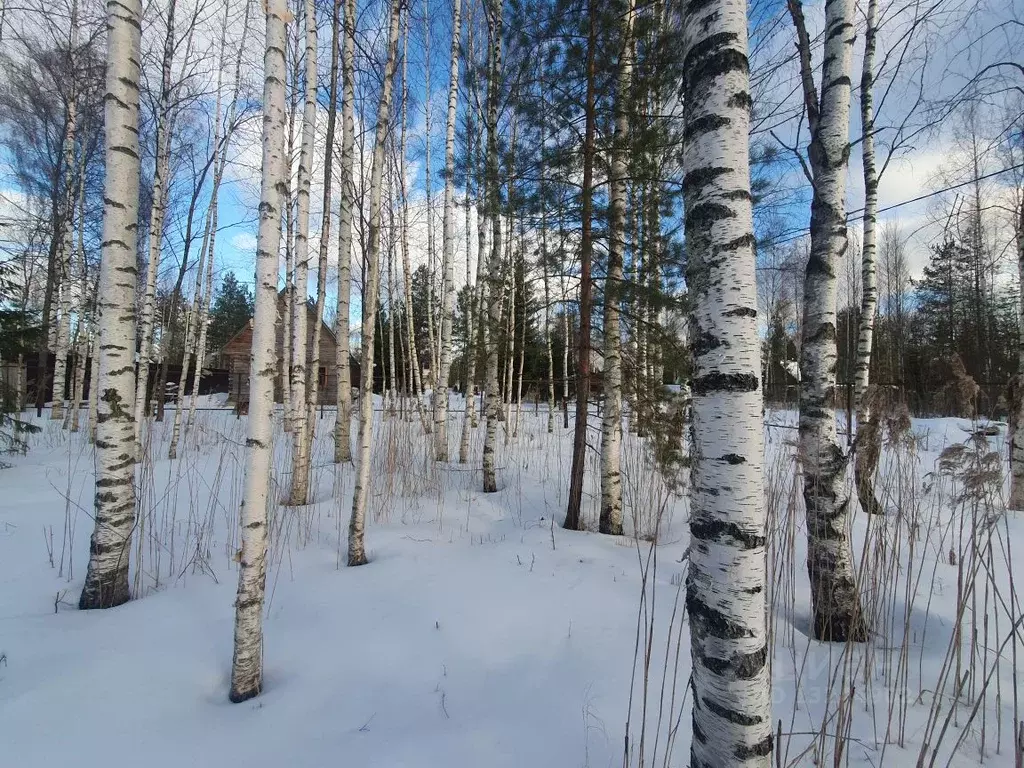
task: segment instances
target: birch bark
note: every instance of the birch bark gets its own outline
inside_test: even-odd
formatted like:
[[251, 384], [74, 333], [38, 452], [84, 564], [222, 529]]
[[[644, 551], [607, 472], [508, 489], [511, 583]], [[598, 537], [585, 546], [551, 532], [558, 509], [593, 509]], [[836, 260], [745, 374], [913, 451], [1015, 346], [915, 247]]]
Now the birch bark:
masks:
[[286, 25], [291, 17], [286, 0], [265, 0], [266, 28], [262, 177], [257, 253], [255, 310], [250, 371], [250, 404], [247, 429], [245, 486], [241, 514], [241, 550], [239, 554], [239, 578], [235, 607], [234, 644], [229, 699], [236, 704], [258, 695], [262, 687], [262, 613], [265, 593], [267, 534], [267, 507], [272, 502], [269, 491], [272, 470], [274, 389], [277, 303], [282, 208], [288, 196], [285, 153], [285, 69]]
[[412, 275], [410, 263], [409, 240], [409, 217], [405, 159], [406, 149], [408, 89], [407, 74], [409, 27], [408, 13], [404, 25], [402, 67], [402, 89], [401, 126], [399, 157], [399, 189], [401, 201], [401, 239], [406, 332], [412, 370], [411, 381], [416, 408], [425, 432], [430, 432], [431, 426], [425, 413], [422, 394], [424, 390], [422, 368], [417, 347], [414, 325], [412, 298]]
[[881, 432], [877, 414], [872, 413], [869, 391], [874, 326], [877, 304], [877, 291], [876, 240], [879, 174], [876, 167], [874, 109], [873, 105], [874, 73], [878, 19], [878, 0], [869, 0], [866, 14], [865, 47], [861, 80], [862, 159], [865, 200], [863, 219], [861, 281], [862, 291], [855, 372], [854, 393], [857, 417], [857, 435], [855, 461], [855, 479], [859, 500], [863, 511], [880, 515], [884, 511], [874, 494], [873, 481], [881, 448]]
[[454, 308], [454, 278], [455, 216], [454, 185], [455, 159], [455, 133], [458, 99], [459, 55], [461, 24], [461, 0], [454, 0], [447, 113], [446, 124], [442, 248], [442, 267], [439, 368], [435, 391], [434, 416], [434, 460], [445, 462], [449, 460], [449, 445], [447, 421], [448, 407], [448, 386], [452, 354], [452, 324]]
[[339, 209], [338, 288], [336, 331], [338, 347], [337, 356], [337, 412], [335, 428], [335, 448], [334, 459], [336, 463], [352, 461], [351, 442], [351, 423], [352, 393], [350, 363], [350, 316], [352, 229], [355, 189], [353, 174], [354, 150], [354, 49], [356, 0], [345, 0], [344, 27], [342, 54], [342, 129], [341, 200]]
[[[388, 289], [388, 343], [389, 365], [388, 410], [390, 415], [394, 415], [397, 406], [399, 389], [395, 349], [395, 330], [394, 323], [396, 307], [395, 301], [396, 289], [396, 280], [394, 260], [394, 254], [396, 239], [396, 229], [394, 211], [394, 205], [388, 205], [388, 211], [389, 219], [387, 257]], [[389, 172], [389, 199], [390, 201], [394, 182], [394, 174]]]
[[[53, 400], [50, 417], [56, 421], [64, 417], [67, 364], [69, 349], [72, 279], [72, 271], [77, 193], [81, 180], [76, 183], [72, 170], [75, 166], [75, 146], [78, 119], [77, 94], [73, 86], [68, 101], [64, 135], [62, 144], [65, 181], [65, 208], [57, 268], [58, 296], [53, 387]], [[69, 52], [73, 69], [77, 47], [78, 23], [77, 13], [78, 5], [74, 0], [71, 7]]]
[[[472, 280], [470, 235], [471, 229], [470, 178], [472, 172], [467, 169], [466, 186], [465, 214], [466, 248], [466, 282], [468, 297], [466, 312], [466, 337], [465, 360], [466, 368], [464, 412], [459, 448], [459, 463], [464, 464], [468, 462], [470, 432], [475, 420], [476, 345], [475, 341], [477, 300], [479, 277], [476, 285]], [[473, 127], [471, 118], [467, 116], [467, 167], [473, 157]], [[470, 56], [472, 61], [472, 27], [470, 23]], [[480, 257], [483, 253], [482, 248], [478, 253], [478, 272]], [[475, 204], [478, 208], [482, 204], [478, 197]]]
[[167, 27], [163, 51], [161, 88], [158, 107], [156, 130], [156, 161], [153, 185], [153, 201], [150, 214], [147, 276], [142, 305], [140, 353], [138, 363], [138, 380], [134, 405], [135, 431], [135, 460], [141, 462], [143, 452], [142, 431], [146, 422], [148, 401], [149, 371], [153, 358], [155, 299], [168, 194], [171, 126], [169, 115], [171, 91], [172, 65], [175, 47], [175, 18], [176, 0], [170, 0], [167, 9]]
[[85, 366], [88, 354], [88, 337], [92, 330], [92, 322], [91, 317], [95, 299], [91, 290], [84, 244], [85, 228], [85, 159], [83, 154], [79, 167], [78, 200], [78, 229], [77, 254], [81, 277], [79, 285], [81, 300], [85, 311], [80, 311], [78, 323], [76, 328], [75, 361], [72, 398], [69, 418], [64, 425], [66, 429], [69, 425], [71, 433], [77, 433], [80, 428], [80, 412], [85, 376]]
[[773, 747], [772, 713], [767, 641], [766, 566], [766, 519], [762, 493], [763, 459], [762, 394], [748, 144], [750, 111], [746, 3], [729, 0], [691, 3], [684, 22], [685, 144], [683, 153], [685, 222], [688, 261], [687, 282], [695, 300], [691, 321], [694, 360], [693, 439], [690, 561], [686, 585], [686, 602], [690, 621], [693, 692], [691, 766], [770, 766]]
[[803, 85], [811, 137], [808, 153], [813, 179], [810, 232], [811, 248], [805, 275], [800, 372], [801, 376], [799, 434], [808, 534], [808, 568], [812, 593], [814, 638], [827, 641], [862, 641], [868, 637], [853, 569], [848, 532], [850, 501], [845, 481], [847, 460], [838, 441], [835, 414], [835, 404], [837, 266], [848, 250], [845, 208], [845, 187], [849, 153], [850, 78], [854, 37], [852, 0], [825, 0], [825, 46], [820, 97], [816, 95], [810, 64], [810, 50], [800, 0], [787, 0], [798, 34]]
[[375, 325], [379, 283], [379, 258], [382, 218], [381, 213], [382, 181], [386, 140], [389, 124], [396, 63], [402, 0], [391, 0], [388, 51], [383, 77], [383, 83], [377, 115], [373, 155], [371, 165], [368, 245], [366, 255], [367, 267], [362, 328], [363, 348], [361, 378], [360, 418], [358, 434], [359, 455], [349, 530], [348, 553], [348, 566], [355, 566], [367, 563], [364, 534], [366, 508], [369, 492], [373, 418], [373, 373]]
[[[475, 155], [469, 154], [474, 158], [475, 174], [475, 197], [477, 244], [476, 278], [470, 294], [470, 307], [469, 316], [473, 323], [467, 323], [468, 344], [467, 389], [466, 412], [460, 441], [459, 464], [468, 463], [469, 457], [471, 430], [478, 426], [478, 414], [476, 402], [477, 361], [480, 349], [486, 350], [485, 332], [487, 324], [484, 320], [483, 311], [486, 282], [484, 270], [486, 262], [487, 247], [484, 214], [486, 204], [482, 170], [478, 161], [481, 154], [482, 134], [479, 122], [474, 132], [472, 124], [468, 127], [467, 134], [475, 138]], [[472, 25], [470, 25], [470, 60], [474, 60]], [[467, 259], [470, 245], [467, 239]], [[467, 234], [470, 229], [467, 215]]]
[[289, 187], [288, 197], [283, 213], [285, 225], [285, 270], [283, 328], [283, 352], [278, 362], [280, 370], [283, 407], [283, 426], [285, 432], [291, 433], [293, 429], [295, 399], [292, 390], [293, 374], [292, 370], [294, 337], [293, 332], [295, 293], [295, 245], [296, 201], [292, 194], [295, 134], [295, 120], [298, 109], [299, 81], [301, 75], [300, 58], [298, 51], [297, 32], [289, 31], [287, 42], [290, 47], [286, 49], [286, 62], [291, 55], [290, 69], [288, 74], [291, 90], [288, 100], [286, 146], [286, 175]]
[[629, 103], [633, 64], [632, 30], [635, 0], [627, 0], [627, 8], [622, 27], [620, 60], [617, 76], [613, 142], [609, 182], [608, 236], [609, 240], [608, 261], [604, 303], [604, 412], [602, 422], [601, 465], [601, 503], [599, 529], [602, 534], [622, 535], [621, 451], [622, 433], [622, 392], [620, 303], [625, 247], [625, 218], [627, 171], [626, 157], [628, 136]]
[[317, 33], [314, 0], [305, 0], [305, 98], [299, 164], [298, 168], [297, 221], [295, 236], [295, 277], [292, 313], [291, 379], [292, 411], [292, 483], [288, 504], [292, 506], [302, 506], [308, 503], [309, 479], [309, 460], [307, 390], [308, 315], [309, 233], [311, 172], [314, 146], [317, 103]]
[[311, 371], [310, 376], [305, 442], [307, 449], [306, 465], [308, 478], [311, 448], [314, 444], [317, 420], [316, 409], [320, 402], [319, 388], [320, 348], [326, 299], [328, 260], [328, 249], [332, 219], [333, 162], [336, 124], [340, 30], [342, 10], [342, 0], [334, 0], [332, 16], [331, 61], [323, 179], [322, 216], [318, 255], [316, 311], [310, 358]]
[[65, 173], [67, 190], [57, 268], [57, 302], [54, 341], [54, 354], [53, 398], [50, 416], [54, 421], [64, 418], [66, 395], [67, 362], [69, 353], [70, 319], [72, 300], [72, 268], [77, 184], [71, 169], [75, 167], [75, 144], [77, 129], [77, 107], [73, 93], [67, 107], [67, 118], [63, 144]]
[[140, 170], [138, 133], [139, 117], [139, 82], [142, 8], [140, 0], [107, 0], [107, 41], [106, 96], [104, 110], [106, 173], [104, 184], [104, 215], [98, 303], [99, 313], [98, 377], [93, 380], [99, 394], [96, 447], [97, 469], [94, 526], [90, 544], [90, 557], [79, 605], [80, 609], [109, 608], [129, 600], [129, 555], [136, 508], [133, 411], [135, 380], [134, 376], [136, 263]]
[[501, 410], [501, 399], [498, 382], [498, 334], [500, 326], [501, 302], [496, 299], [501, 289], [500, 270], [502, 237], [501, 230], [501, 205], [498, 175], [498, 150], [497, 145], [499, 85], [501, 74], [503, 19], [503, 0], [490, 0], [491, 6], [488, 18], [489, 42], [490, 46], [486, 125], [487, 137], [485, 190], [487, 210], [492, 232], [488, 265], [488, 309], [489, 319], [485, 344], [486, 360], [485, 385], [486, 424], [482, 463], [484, 493], [497, 492], [495, 457], [496, 432]]

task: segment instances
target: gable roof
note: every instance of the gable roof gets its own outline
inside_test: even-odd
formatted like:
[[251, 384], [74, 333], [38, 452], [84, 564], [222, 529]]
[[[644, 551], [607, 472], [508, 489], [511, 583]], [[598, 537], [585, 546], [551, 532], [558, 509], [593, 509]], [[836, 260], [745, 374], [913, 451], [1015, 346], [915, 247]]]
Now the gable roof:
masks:
[[[219, 355], [229, 347], [244, 333], [251, 330], [254, 318], [250, 318], [245, 325], [240, 328], [218, 349], [207, 353], [206, 360]], [[332, 327], [321, 317], [321, 330], [327, 334], [330, 340], [337, 344], [337, 336]], [[306, 306], [308, 319], [315, 321], [316, 317], [316, 304], [307, 297]], [[279, 323], [282, 315], [281, 308], [285, 295], [285, 288], [278, 292], [277, 314]]]

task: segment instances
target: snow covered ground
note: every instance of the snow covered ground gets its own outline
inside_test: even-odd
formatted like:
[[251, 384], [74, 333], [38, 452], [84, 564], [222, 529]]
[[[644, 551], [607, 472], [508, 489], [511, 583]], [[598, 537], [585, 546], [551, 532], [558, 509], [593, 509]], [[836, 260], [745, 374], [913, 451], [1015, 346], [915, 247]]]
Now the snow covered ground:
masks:
[[[680, 599], [687, 543], [685, 499], [668, 492], [634, 436], [626, 436], [624, 491], [630, 535], [621, 539], [561, 530], [571, 451], [569, 429], [546, 434], [546, 414], [527, 407], [517, 434], [499, 449], [499, 494], [479, 493], [482, 429], [474, 433], [473, 464], [437, 466], [426, 458], [418, 423], [397, 417], [377, 421], [366, 568], [343, 567], [344, 539], [352, 492], [352, 468], [332, 465], [331, 413], [319, 421], [313, 468], [314, 505], [273, 510], [265, 647], [266, 688], [259, 698], [238, 706], [227, 703], [245, 420], [224, 411], [203, 411], [178, 460], [165, 459], [171, 421], [155, 425], [139, 477], [142, 514], [132, 552], [136, 600], [105, 613], [76, 611], [92, 525], [92, 454], [83, 434], [69, 435], [48, 422], [0, 482], [0, 766], [161, 766], [245, 764], [251, 766], [621, 766], [627, 732], [631, 765], [687, 765], [689, 749], [688, 632]], [[772, 519], [770, 558], [775, 698], [783, 765], [895, 765], [916, 763], [923, 744], [940, 749], [934, 766], [1013, 765], [1017, 662], [1021, 613], [1010, 575], [1008, 546], [1024, 532], [1019, 516], [1002, 514], [998, 498], [963, 489], [985, 483], [983, 455], [1003, 451], [1003, 433], [958, 455], [964, 466], [939, 474], [935, 461], [946, 446], [969, 439], [968, 421], [920, 420], [884, 456], [879, 492], [891, 512], [884, 521], [855, 519], [854, 554], [877, 637], [863, 646], [826, 646], [807, 639], [809, 601], [792, 452], [794, 414], [769, 413], [766, 497]], [[289, 483], [288, 440], [279, 433], [274, 484], [281, 499]], [[597, 455], [590, 455], [585, 518], [596, 529]], [[461, 427], [461, 408], [450, 420], [454, 456]]]

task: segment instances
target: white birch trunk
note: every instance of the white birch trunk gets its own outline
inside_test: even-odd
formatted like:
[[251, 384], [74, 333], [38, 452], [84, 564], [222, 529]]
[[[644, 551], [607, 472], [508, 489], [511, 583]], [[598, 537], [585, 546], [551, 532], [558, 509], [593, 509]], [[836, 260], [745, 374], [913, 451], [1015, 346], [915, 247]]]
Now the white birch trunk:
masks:
[[285, 64], [286, 24], [291, 19], [286, 0], [266, 0], [266, 34], [263, 139], [263, 160], [257, 253], [255, 309], [250, 370], [250, 404], [247, 429], [245, 486], [241, 514], [241, 544], [235, 618], [230, 700], [237, 703], [258, 695], [262, 687], [262, 613], [265, 592], [267, 536], [267, 508], [272, 502], [269, 491], [272, 470], [274, 389], [278, 274], [281, 233], [281, 213], [288, 194], [285, 153]]
[[[467, 386], [464, 418], [459, 451], [459, 464], [468, 464], [471, 430], [478, 425], [476, 406], [476, 365], [478, 353], [478, 342], [482, 339], [486, 324], [482, 320], [483, 292], [485, 284], [483, 268], [486, 251], [486, 228], [484, 222], [484, 199], [481, 193], [481, 186], [479, 173], [476, 178], [476, 196], [475, 203], [476, 213], [477, 247], [476, 280], [470, 293], [470, 301], [467, 326]], [[467, 128], [468, 145], [467, 158], [473, 158], [473, 140], [474, 134], [476, 139], [476, 152], [480, 152], [481, 136], [470, 123]], [[467, 219], [466, 223], [467, 241], [467, 285], [471, 284], [469, 273], [469, 246], [470, 216], [468, 194], [467, 195]], [[473, 42], [473, 25], [469, 23], [469, 61], [475, 60]], [[467, 174], [467, 194], [469, 183]]]
[[684, 18], [684, 84], [687, 103], [683, 162], [688, 266], [687, 281], [693, 296], [694, 382], [690, 560], [686, 585], [686, 601], [690, 622], [693, 693], [691, 766], [770, 766], [773, 746], [772, 710], [767, 641], [766, 514], [762, 493], [763, 443], [760, 350], [748, 152], [749, 100], [746, 3], [712, 0]]
[[401, 127], [399, 157], [400, 194], [402, 211], [401, 226], [401, 239], [406, 332], [411, 362], [411, 388], [416, 407], [426, 434], [431, 431], [431, 426], [425, 412], [423, 400], [423, 378], [415, 336], [412, 302], [412, 276], [409, 254], [409, 216], [405, 165], [406, 147], [408, 90], [407, 77], [409, 22], [406, 15], [403, 43]]
[[133, 411], [134, 384], [136, 260], [140, 170], [138, 133], [139, 119], [139, 79], [142, 9], [140, 0], [107, 0], [107, 63], [104, 111], [106, 172], [104, 183], [104, 214], [100, 274], [97, 301], [99, 312], [98, 377], [93, 380], [99, 395], [96, 446], [96, 484], [94, 530], [91, 538], [89, 563], [79, 603], [80, 609], [109, 608], [129, 600], [129, 555], [136, 508]]
[[[57, 322], [54, 337], [54, 349], [55, 353], [53, 385], [53, 399], [50, 417], [54, 420], [62, 419], [64, 415], [67, 364], [69, 348], [71, 297], [71, 267], [73, 259], [75, 209], [77, 204], [76, 185], [72, 170], [75, 166], [75, 144], [77, 132], [77, 110], [76, 95], [73, 89], [68, 103], [63, 143], [63, 162], [66, 184], [66, 195], [65, 212], [58, 255], [57, 274], [58, 303], [56, 309]], [[71, 19], [72, 30], [70, 47], [73, 51], [77, 46], [77, 3], [73, 3]]]
[[386, 139], [389, 125], [402, 4], [401, 0], [391, 0], [388, 51], [378, 109], [371, 169], [368, 244], [366, 258], [368, 267], [366, 280], [362, 327], [363, 353], [361, 376], [360, 420], [358, 433], [359, 455], [349, 530], [348, 553], [348, 565], [354, 566], [366, 564], [364, 533], [366, 507], [369, 494], [371, 449], [373, 420], [373, 372], [375, 327], [379, 282], [379, 254], [380, 248], [382, 179]]
[[508, 445], [511, 432], [511, 414], [512, 392], [516, 346], [515, 332], [516, 326], [516, 317], [515, 313], [516, 305], [516, 277], [511, 250], [512, 231], [511, 218], [506, 221], [506, 240], [509, 244], [507, 248], [507, 258], [505, 263], [511, 265], [511, 269], [509, 293], [509, 309], [507, 327], [507, 344], [504, 365], [504, 397], [503, 419], [505, 426], [505, 444]]
[[[173, 128], [170, 124], [169, 105], [171, 90], [172, 65], [175, 47], [175, 18], [176, 0], [170, 0], [167, 9], [167, 27], [163, 53], [161, 90], [157, 113], [156, 136], [156, 159], [149, 227], [147, 277], [142, 303], [140, 351], [138, 359], [138, 378], [134, 406], [134, 453], [136, 461], [141, 461], [143, 452], [143, 431], [147, 418], [149, 371], [153, 358], [154, 325], [156, 286], [159, 268], [169, 182], [170, 139]], [[162, 397], [164, 393], [156, 393], [156, 397]]]
[[50, 419], [62, 419], [65, 412], [67, 368], [67, 361], [69, 350], [71, 295], [71, 272], [70, 245], [73, 228], [73, 218], [69, 215], [64, 228], [63, 242], [59, 251], [58, 278], [58, 300], [54, 341], [54, 361], [53, 398]]
[[875, 160], [873, 99], [874, 71], [878, 17], [878, 0], [868, 0], [865, 34], [865, 48], [861, 81], [861, 112], [863, 177], [865, 188], [865, 204], [863, 220], [862, 267], [862, 293], [855, 377], [855, 395], [858, 418], [858, 425], [867, 423], [868, 409], [865, 397], [869, 384], [874, 324], [877, 301], [876, 234], [878, 199], [878, 177]]
[[621, 342], [619, 303], [623, 278], [623, 261], [625, 250], [625, 208], [626, 204], [628, 119], [627, 104], [630, 98], [633, 62], [632, 30], [635, 0], [627, 0], [627, 10], [622, 27], [620, 60], [617, 76], [613, 145], [609, 179], [608, 237], [609, 241], [608, 261], [603, 312], [604, 342], [604, 411], [602, 421], [601, 464], [601, 501], [599, 527], [600, 533], [622, 535], [622, 492], [621, 488], [622, 396]]
[[498, 382], [498, 338], [500, 327], [501, 301], [497, 299], [501, 289], [500, 270], [502, 237], [501, 230], [500, 193], [498, 179], [498, 159], [497, 134], [499, 87], [502, 63], [503, 0], [491, 0], [492, 6], [488, 15], [488, 25], [490, 52], [486, 123], [487, 139], [485, 184], [486, 206], [492, 229], [488, 267], [489, 325], [485, 348], [486, 354], [485, 388], [486, 408], [486, 424], [482, 463], [484, 493], [497, 492], [495, 452], [497, 426], [501, 412], [501, 401]]
[[424, 182], [426, 217], [427, 253], [426, 287], [427, 291], [426, 312], [430, 366], [428, 382], [435, 394], [438, 387], [438, 358], [436, 340], [434, 310], [434, 243], [432, 209], [431, 136], [432, 116], [431, 83], [430, 73], [431, 65], [430, 44], [431, 40], [430, 27], [430, 8], [429, 0], [424, 0], [423, 5], [424, 17], [424, 97]]
[[209, 319], [213, 290], [214, 262], [216, 231], [218, 223], [218, 185], [215, 184], [210, 204], [211, 214], [210, 240], [206, 263], [205, 283], [198, 311], [198, 337], [195, 347], [196, 367], [189, 399], [189, 409], [184, 431], [186, 436], [190, 428], [194, 425], [201, 378], [206, 354]]
[[873, 335], [877, 304], [876, 237], [879, 181], [875, 155], [873, 99], [874, 73], [878, 19], [878, 0], [869, 0], [866, 14], [865, 47], [861, 81], [862, 161], [865, 192], [861, 274], [862, 290], [854, 384], [857, 432], [855, 463], [855, 479], [862, 510], [879, 515], [884, 511], [874, 495], [873, 480], [881, 447], [881, 432], [872, 412], [868, 392], [873, 344]]
[[449, 458], [449, 448], [447, 423], [448, 405], [448, 382], [450, 374], [452, 351], [452, 330], [454, 307], [454, 290], [455, 206], [454, 193], [455, 137], [458, 97], [459, 55], [461, 24], [461, 0], [454, 0], [448, 100], [446, 124], [443, 217], [442, 269], [440, 327], [440, 353], [434, 405], [434, 460], [446, 462]]
[[[476, 398], [476, 354], [477, 350], [476, 339], [477, 324], [475, 320], [477, 314], [480, 274], [479, 275], [480, 257], [483, 253], [482, 249], [478, 252], [477, 267], [477, 283], [472, 282], [470, 244], [471, 219], [470, 212], [470, 199], [468, 194], [469, 184], [467, 179], [466, 216], [466, 284], [469, 288], [469, 304], [467, 308], [467, 340], [465, 353], [466, 365], [466, 378], [463, 422], [460, 439], [458, 462], [463, 465], [468, 462], [470, 435], [476, 420], [475, 402]], [[470, 148], [468, 156], [473, 155]], [[479, 198], [477, 204], [478, 208], [480, 204]]]
[[[396, 278], [394, 260], [394, 252], [396, 236], [396, 229], [393, 205], [389, 205], [389, 240], [387, 252], [388, 287], [388, 312], [389, 320], [388, 325], [389, 379], [389, 412], [393, 416], [397, 408], [398, 394], [398, 381], [395, 348], [395, 310]], [[389, 174], [389, 201], [391, 197], [391, 185], [394, 181], [393, 174]]]
[[292, 320], [291, 370], [292, 420], [292, 479], [289, 506], [302, 506], [308, 503], [310, 452], [307, 429], [308, 410], [307, 405], [308, 294], [309, 288], [309, 221], [311, 174], [314, 147], [317, 101], [317, 32], [313, 0], [305, 0], [305, 100], [297, 181], [297, 224], [295, 234], [295, 275]]
[[[483, 119], [476, 135], [476, 142], [479, 164], [477, 187], [476, 219], [478, 248], [476, 278], [475, 313], [477, 328], [476, 343], [486, 356], [489, 336], [489, 316], [486, 308], [489, 289], [489, 238], [487, 222], [487, 211], [486, 154], [484, 149]], [[479, 408], [471, 409], [471, 425], [475, 430], [479, 425], [479, 417], [485, 416], [486, 382], [479, 393]], [[475, 352], [474, 361], [478, 362], [479, 354]], [[486, 379], [486, 359], [484, 374]]]
[[[465, 228], [464, 232], [465, 254], [465, 284], [468, 295], [468, 301], [466, 313], [466, 347], [463, 351], [464, 355], [464, 372], [465, 376], [464, 389], [464, 414], [469, 416], [474, 388], [473, 377], [469, 375], [469, 368], [473, 345], [474, 323], [474, 305], [473, 298], [476, 289], [473, 281], [472, 264], [471, 233], [472, 229], [469, 172], [467, 172], [466, 182], [464, 190], [464, 214]], [[467, 140], [467, 162], [472, 155], [471, 140]]]
[[812, 593], [814, 638], [827, 641], [863, 641], [867, 633], [852, 565], [848, 529], [850, 502], [846, 481], [846, 458], [838, 441], [835, 413], [835, 369], [837, 356], [836, 311], [838, 265], [848, 249], [845, 207], [845, 190], [849, 148], [850, 78], [854, 37], [852, 0], [827, 0], [825, 8], [825, 46], [820, 99], [814, 95], [813, 77], [809, 67], [810, 54], [799, 0], [790, 0], [790, 9], [798, 29], [805, 96], [810, 93], [807, 113], [812, 136], [808, 152], [814, 182], [810, 226], [811, 248], [805, 276], [800, 371], [801, 376], [799, 437], [808, 533], [808, 568]]
[[334, 459], [336, 463], [352, 461], [350, 430], [351, 424], [352, 393], [350, 365], [350, 317], [352, 224], [355, 201], [355, 190], [353, 174], [354, 152], [354, 48], [356, 0], [346, 0], [343, 26], [344, 34], [342, 49], [342, 126], [341, 199], [339, 211], [337, 330], [337, 412], [334, 437], [335, 441]]
[[73, 370], [71, 402], [65, 421], [65, 428], [74, 433], [78, 432], [80, 428], [79, 412], [81, 405], [85, 365], [85, 353], [86, 349], [85, 338], [85, 330], [81, 322], [76, 332], [76, 337], [73, 345], [74, 353], [74, 366]]
[[[283, 428], [286, 433], [293, 432], [294, 400], [292, 389], [293, 373], [293, 331], [295, 295], [295, 201], [292, 188], [295, 133], [294, 127], [299, 95], [298, 80], [301, 72], [296, 44], [286, 51], [286, 61], [290, 50], [292, 58], [289, 79], [292, 88], [288, 103], [286, 143], [286, 175], [288, 186], [288, 194], [284, 214], [286, 235], [285, 246], [286, 256], [284, 292], [283, 349], [279, 362], [282, 392]], [[289, 34], [288, 44], [292, 42]]]
[[333, 11], [331, 53], [331, 65], [329, 79], [329, 97], [324, 166], [321, 228], [318, 252], [316, 323], [314, 327], [310, 360], [311, 373], [309, 387], [305, 442], [306, 448], [307, 478], [309, 473], [310, 456], [315, 439], [317, 419], [316, 410], [320, 400], [319, 384], [320, 348], [326, 299], [328, 260], [328, 249], [332, 218], [331, 214], [334, 142], [336, 122], [340, 28], [342, 0], [334, 0]]
[[81, 277], [80, 284], [80, 300], [85, 309], [80, 309], [78, 324], [76, 328], [75, 363], [71, 408], [65, 428], [69, 426], [72, 433], [77, 433], [80, 428], [80, 412], [88, 350], [88, 340], [92, 324], [89, 318], [88, 308], [93, 306], [94, 297], [90, 296], [88, 268], [84, 246], [85, 226], [85, 158], [83, 153], [79, 167], [78, 202], [78, 225], [77, 254]]

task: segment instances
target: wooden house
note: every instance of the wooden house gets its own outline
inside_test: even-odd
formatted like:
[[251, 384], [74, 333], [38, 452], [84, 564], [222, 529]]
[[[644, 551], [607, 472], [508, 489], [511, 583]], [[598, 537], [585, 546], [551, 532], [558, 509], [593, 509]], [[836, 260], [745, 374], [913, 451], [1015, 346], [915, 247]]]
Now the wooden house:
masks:
[[[207, 367], [225, 369], [229, 374], [229, 403], [247, 407], [251, 383], [249, 379], [253, 331], [253, 321], [251, 320], [222, 347], [207, 358]], [[321, 320], [320, 350], [318, 377], [318, 396], [320, 404], [333, 404], [336, 398], [337, 378], [337, 337], [327, 323]], [[282, 365], [285, 348], [284, 339], [286, 303], [283, 290], [278, 296], [276, 330], [276, 350], [277, 362], [274, 389], [275, 402], [283, 402], [282, 373], [290, 371], [290, 365]], [[316, 316], [315, 305], [307, 302], [307, 350], [312, 348]]]

